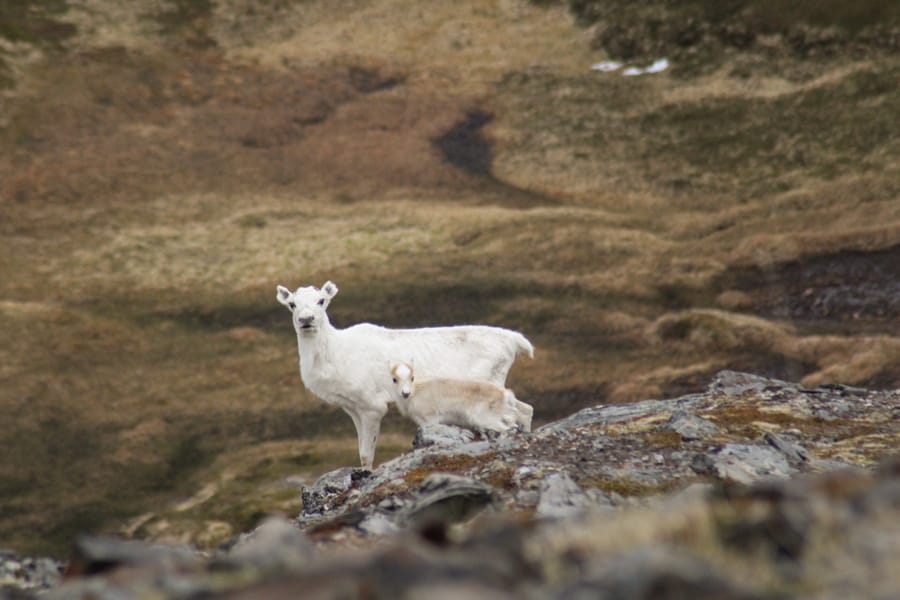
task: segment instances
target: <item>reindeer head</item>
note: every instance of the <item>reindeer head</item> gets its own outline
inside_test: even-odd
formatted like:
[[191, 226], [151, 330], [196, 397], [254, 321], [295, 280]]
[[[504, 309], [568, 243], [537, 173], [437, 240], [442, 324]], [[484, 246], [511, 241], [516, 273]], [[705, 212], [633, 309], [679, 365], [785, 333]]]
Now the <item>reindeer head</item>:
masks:
[[298, 334], [307, 334], [314, 333], [321, 325], [329, 323], [326, 310], [331, 300], [338, 292], [337, 286], [329, 280], [320, 289], [313, 286], [301, 287], [292, 292], [286, 287], [278, 285], [276, 299], [291, 311], [293, 324]]

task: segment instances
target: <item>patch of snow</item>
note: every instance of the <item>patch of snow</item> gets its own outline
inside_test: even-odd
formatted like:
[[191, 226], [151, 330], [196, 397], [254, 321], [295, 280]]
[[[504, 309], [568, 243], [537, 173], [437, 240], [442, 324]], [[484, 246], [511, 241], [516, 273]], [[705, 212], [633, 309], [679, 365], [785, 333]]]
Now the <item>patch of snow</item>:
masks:
[[617, 70], [623, 66], [621, 63], [614, 61], [603, 61], [605, 62], [596, 63], [591, 66], [591, 69], [603, 72], [609, 72]]
[[[655, 61], [650, 65], [645, 67], [630, 66], [621, 71], [621, 74], [625, 76], [637, 76], [647, 74], [659, 73], [665, 70], [670, 66], [668, 59], [663, 58]], [[591, 70], [607, 73], [617, 71], [622, 68], [625, 64], [615, 61], [603, 61], [591, 65]]]
[[642, 68], [636, 67], [629, 67], [621, 73], [626, 76], [636, 76], [646, 74], [651, 74], [661, 72], [669, 67], [669, 63], [667, 59], [663, 58], [655, 61], [650, 66]]

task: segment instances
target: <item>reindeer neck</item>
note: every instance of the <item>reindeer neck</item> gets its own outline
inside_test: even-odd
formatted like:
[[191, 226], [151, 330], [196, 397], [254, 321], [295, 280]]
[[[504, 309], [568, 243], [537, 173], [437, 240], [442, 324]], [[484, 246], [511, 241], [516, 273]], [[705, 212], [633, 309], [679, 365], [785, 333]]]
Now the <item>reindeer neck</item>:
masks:
[[306, 379], [304, 372], [309, 372], [316, 367], [317, 363], [326, 362], [331, 354], [336, 330], [326, 319], [314, 332], [305, 334], [297, 333], [298, 347], [301, 375]]

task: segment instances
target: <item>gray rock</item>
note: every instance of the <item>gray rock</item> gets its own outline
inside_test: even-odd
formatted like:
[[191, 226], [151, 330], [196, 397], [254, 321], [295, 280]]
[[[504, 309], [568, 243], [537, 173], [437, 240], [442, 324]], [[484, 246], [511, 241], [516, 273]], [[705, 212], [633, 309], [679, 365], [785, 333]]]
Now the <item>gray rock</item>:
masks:
[[702, 475], [716, 476], [715, 464], [711, 455], [702, 452], [694, 454], [689, 464], [690, 469], [696, 473]]
[[725, 446], [711, 456], [712, 466], [712, 473], [721, 479], [747, 484], [751, 483], [763, 477], [774, 477], [785, 478], [796, 471], [788, 462], [783, 454], [771, 447], [744, 443], [733, 443]]
[[515, 504], [523, 507], [532, 508], [536, 508], [540, 500], [540, 493], [538, 490], [528, 489], [519, 489], [515, 491], [514, 496]]
[[[419, 448], [381, 464], [365, 478], [359, 481], [358, 488], [363, 497], [378, 489], [395, 481], [402, 481], [410, 471], [430, 465], [433, 461], [448, 457], [464, 455], [474, 457], [495, 451], [500, 447], [496, 444], [488, 441], [474, 441], [452, 446], [445, 446], [435, 445]], [[329, 506], [327, 510], [340, 509], [340, 507]]]
[[303, 505], [303, 515], [325, 512], [330, 509], [340, 496], [349, 490], [354, 483], [354, 474], [358, 478], [361, 473], [368, 473], [364, 470], [352, 467], [344, 467], [324, 474], [311, 486], [304, 486], [301, 490], [301, 497]]
[[795, 468], [799, 468], [810, 461], [810, 455], [803, 447], [790, 441], [786, 437], [770, 432], [764, 434], [764, 440], [771, 446], [780, 452], [787, 460], [790, 465]]
[[376, 512], [365, 517], [362, 522], [358, 525], [359, 529], [371, 536], [382, 536], [399, 532], [400, 528], [395, 521], [396, 520], [381, 512]]
[[389, 496], [378, 503], [378, 508], [382, 510], [389, 511], [395, 511], [409, 504], [405, 501], [403, 499], [396, 496]]
[[646, 600], [650, 598], [694, 598], [702, 600], [747, 600], [760, 597], [743, 589], [722, 575], [716, 565], [677, 551], [673, 548], [655, 547], [624, 554], [614, 560], [601, 563], [595, 571], [577, 583], [564, 588], [554, 596], [560, 600]]
[[584, 490], [567, 474], [563, 472], [549, 474], [543, 481], [540, 490], [539, 500], [536, 511], [539, 516], [554, 518], [570, 517], [580, 513], [587, 509], [602, 506], [612, 508], [607, 498], [597, 494], [589, 494]]
[[832, 421], [846, 418], [852, 414], [852, 406], [851, 401], [838, 397], [830, 400], [825, 407], [815, 409], [812, 413], [814, 417], [827, 421]]
[[724, 370], [717, 373], [708, 387], [709, 392], [721, 395], [729, 395], [738, 396], [748, 393], [758, 393], [773, 388], [781, 388], [797, 391], [799, 386], [783, 381], [764, 377], [753, 374]]
[[414, 449], [423, 448], [431, 446], [451, 447], [470, 442], [474, 440], [475, 434], [470, 430], [450, 425], [438, 424], [423, 427], [419, 429], [412, 443]]
[[413, 504], [402, 512], [401, 519], [405, 524], [421, 527], [436, 523], [455, 523], [467, 520], [494, 502], [496, 497], [495, 491], [492, 486], [466, 477], [444, 473], [433, 473], [425, 479]]
[[183, 544], [150, 544], [134, 540], [126, 540], [102, 536], [80, 536], [75, 540], [72, 557], [69, 562], [67, 572], [76, 574], [91, 575], [116, 569], [121, 566], [177, 566], [185, 568], [193, 568], [201, 562], [201, 557], [194, 548]]
[[514, 471], [512, 477], [512, 483], [516, 489], [528, 489], [539, 490], [543, 483], [548, 473], [554, 472], [559, 469], [557, 464], [549, 461], [532, 461], [522, 462]]
[[672, 431], [678, 433], [684, 441], [699, 440], [707, 439], [719, 433], [718, 427], [710, 421], [694, 414], [689, 413], [683, 410], [677, 410], [670, 418], [667, 422], [660, 426], [660, 431]]
[[831, 383], [829, 384], [823, 384], [818, 388], [821, 389], [838, 392], [843, 396], [857, 396], [859, 397], [869, 395], [869, 390], [862, 388], [847, 385], [838, 383]]
[[546, 434], [598, 424], [610, 424], [638, 418], [672, 408], [671, 402], [656, 400], [647, 400], [629, 404], [591, 407], [583, 409], [567, 418], [542, 426], [535, 431], [536, 434]]
[[241, 537], [225, 556], [220, 557], [220, 562], [234, 566], [247, 566], [265, 570], [289, 570], [301, 567], [310, 559], [314, 551], [313, 545], [297, 527], [286, 519], [271, 516], [252, 532]]
[[[63, 564], [56, 560], [44, 557], [32, 558], [28, 557], [20, 558], [11, 552], [0, 551], [0, 598], [3, 598], [4, 590], [8, 587], [14, 589], [38, 591], [49, 589], [59, 582], [63, 568]], [[23, 592], [21, 598], [26, 597]]]
[[672, 512], [679, 511], [698, 504], [706, 502], [715, 488], [714, 484], [708, 483], [693, 483], [685, 488], [678, 490], [666, 495], [660, 495], [652, 497], [647, 500], [647, 506], [661, 511]]

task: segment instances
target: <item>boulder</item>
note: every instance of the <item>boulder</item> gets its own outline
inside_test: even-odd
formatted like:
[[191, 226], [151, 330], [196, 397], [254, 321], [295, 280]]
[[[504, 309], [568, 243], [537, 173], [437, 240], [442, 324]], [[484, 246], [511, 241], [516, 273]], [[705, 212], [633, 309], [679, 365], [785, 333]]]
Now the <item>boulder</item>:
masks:
[[709, 438], [717, 434], [719, 430], [715, 424], [708, 420], [696, 415], [683, 410], [678, 410], [671, 416], [667, 422], [660, 427], [660, 431], [671, 431], [679, 434], [684, 441], [701, 440]]

